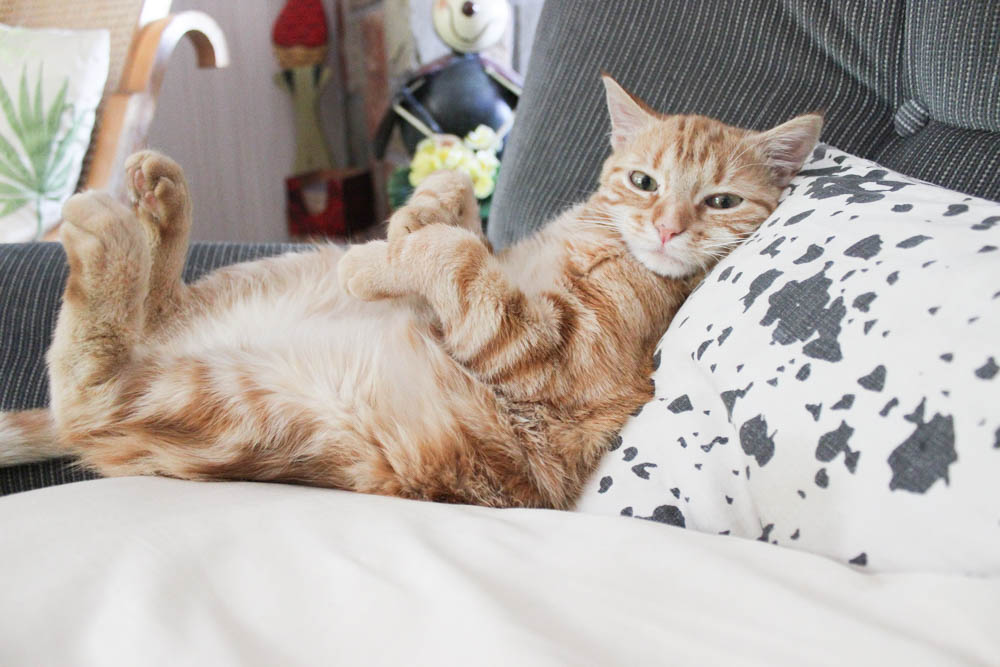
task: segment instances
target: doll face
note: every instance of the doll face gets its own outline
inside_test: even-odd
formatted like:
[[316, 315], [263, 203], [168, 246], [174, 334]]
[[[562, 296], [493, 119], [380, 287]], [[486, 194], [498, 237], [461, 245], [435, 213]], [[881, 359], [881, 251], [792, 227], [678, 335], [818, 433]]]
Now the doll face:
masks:
[[510, 6], [508, 0], [435, 0], [433, 7], [433, 21], [435, 29], [441, 39], [453, 49], [464, 53], [480, 51], [497, 43], [503, 35], [510, 17]]

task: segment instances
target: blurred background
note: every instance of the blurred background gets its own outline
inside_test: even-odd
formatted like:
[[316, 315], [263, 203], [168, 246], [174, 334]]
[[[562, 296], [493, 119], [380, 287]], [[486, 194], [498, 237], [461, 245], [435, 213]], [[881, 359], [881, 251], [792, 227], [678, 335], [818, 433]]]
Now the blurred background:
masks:
[[[193, 236], [194, 240], [271, 241], [289, 239], [284, 180], [291, 172], [296, 155], [294, 113], [289, 94], [274, 81], [279, 66], [272, 49], [272, 28], [287, 1], [174, 0], [171, 11], [200, 10], [212, 16], [224, 31], [232, 57], [230, 67], [218, 70], [197, 69], [194, 49], [183, 42], [172, 57], [151, 128], [148, 144], [174, 157], [187, 171], [195, 209]], [[331, 70], [331, 81], [320, 91], [319, 121], [328, 142], [333, 163], [338, 167], [372, 165], [376, 175], [375, 207], [379, 217], [386, 214], [385, 181], [392, 166], [408, 159], [396, 140], [383, 163], [375, 164], [371, 140], [392, 96], [417, 68], [449, 53], [449, 47], [437, 36], [432, 23], [433, 0], [322, 0], [330, 30], [326, 64]], [[509, 25], [500, 44], [488, 50], [488, 56], [518, 72], [524, 74], [543, 0], [512, 0]], [[343, 19], [343, 34], [337, 31], [337, 11]]]

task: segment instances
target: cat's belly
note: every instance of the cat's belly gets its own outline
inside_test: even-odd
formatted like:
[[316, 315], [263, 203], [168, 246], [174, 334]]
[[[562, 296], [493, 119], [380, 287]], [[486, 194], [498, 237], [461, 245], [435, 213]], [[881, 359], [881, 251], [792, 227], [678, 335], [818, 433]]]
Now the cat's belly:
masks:
[[[423, 445], [439, 443], [442, 448], [462, 432], [462, 420], [497, 418], [493, 390], [477, 381], [442, 349], [426, 318], [402, 300], [367, 303], [342, 295], [327, 298], [297, 292], [233, 304], [225, 310], [191, 320], [179, 331], [145, 351], [148, 360], [163, 369], [151, 386], [147, 404], [176, 402], [189, 389], [180, 384], [185, 376], [170, 369], [197, 366], [213, 385], [213, 394], [228, 397], [224, 403], [240, 414], [249, 440], [262, 444], [267, 435], [293, 418], [288, 415], [306, 415], [321, 435], [312, 439], [311, 448], [348, 439], [373, 443], [398, 450]], [[258, 408], [245, 409], [252, 401]]]

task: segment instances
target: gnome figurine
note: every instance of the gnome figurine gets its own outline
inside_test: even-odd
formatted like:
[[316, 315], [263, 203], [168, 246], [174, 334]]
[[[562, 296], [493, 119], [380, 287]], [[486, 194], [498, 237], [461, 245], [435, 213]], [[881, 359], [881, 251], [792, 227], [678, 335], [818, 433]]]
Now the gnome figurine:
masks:
[[410, 78], [393, 99], [377, 131], [375, 139], [375, 153], [380, 159], [384, 154], [393, 130], [398, 124], [405, 145], [412, 156], [418, 141], [433, 135], [448, 134], [464, 137], [481, 125], [493, 128], [502, 143], [513, 123], [514, 109], [521, 92], [522, 78], [480, 53], [501, 41], [510, 20], [511, 10], [509, 0], [434, 0], [432, 17], [436, 33], [452, 49], [452, 53], [421, 68]]

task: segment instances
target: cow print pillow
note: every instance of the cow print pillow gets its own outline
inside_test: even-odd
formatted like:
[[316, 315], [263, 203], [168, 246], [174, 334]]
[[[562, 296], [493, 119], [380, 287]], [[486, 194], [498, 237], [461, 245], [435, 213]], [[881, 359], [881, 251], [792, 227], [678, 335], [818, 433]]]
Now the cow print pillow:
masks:
[[872, 570], [929, 570], [976, 573], [1000, 573], [1000, 205], [921, 182], [821, 144], [785, 193], [781, 204], [752, 238], [718, 265], [681, 309], [656, 351], [655, 398], [628, 423], [588, 486], [577, 508], [581, 511], [638, 517], [712, 533], [739, 536], [822, 554]]

